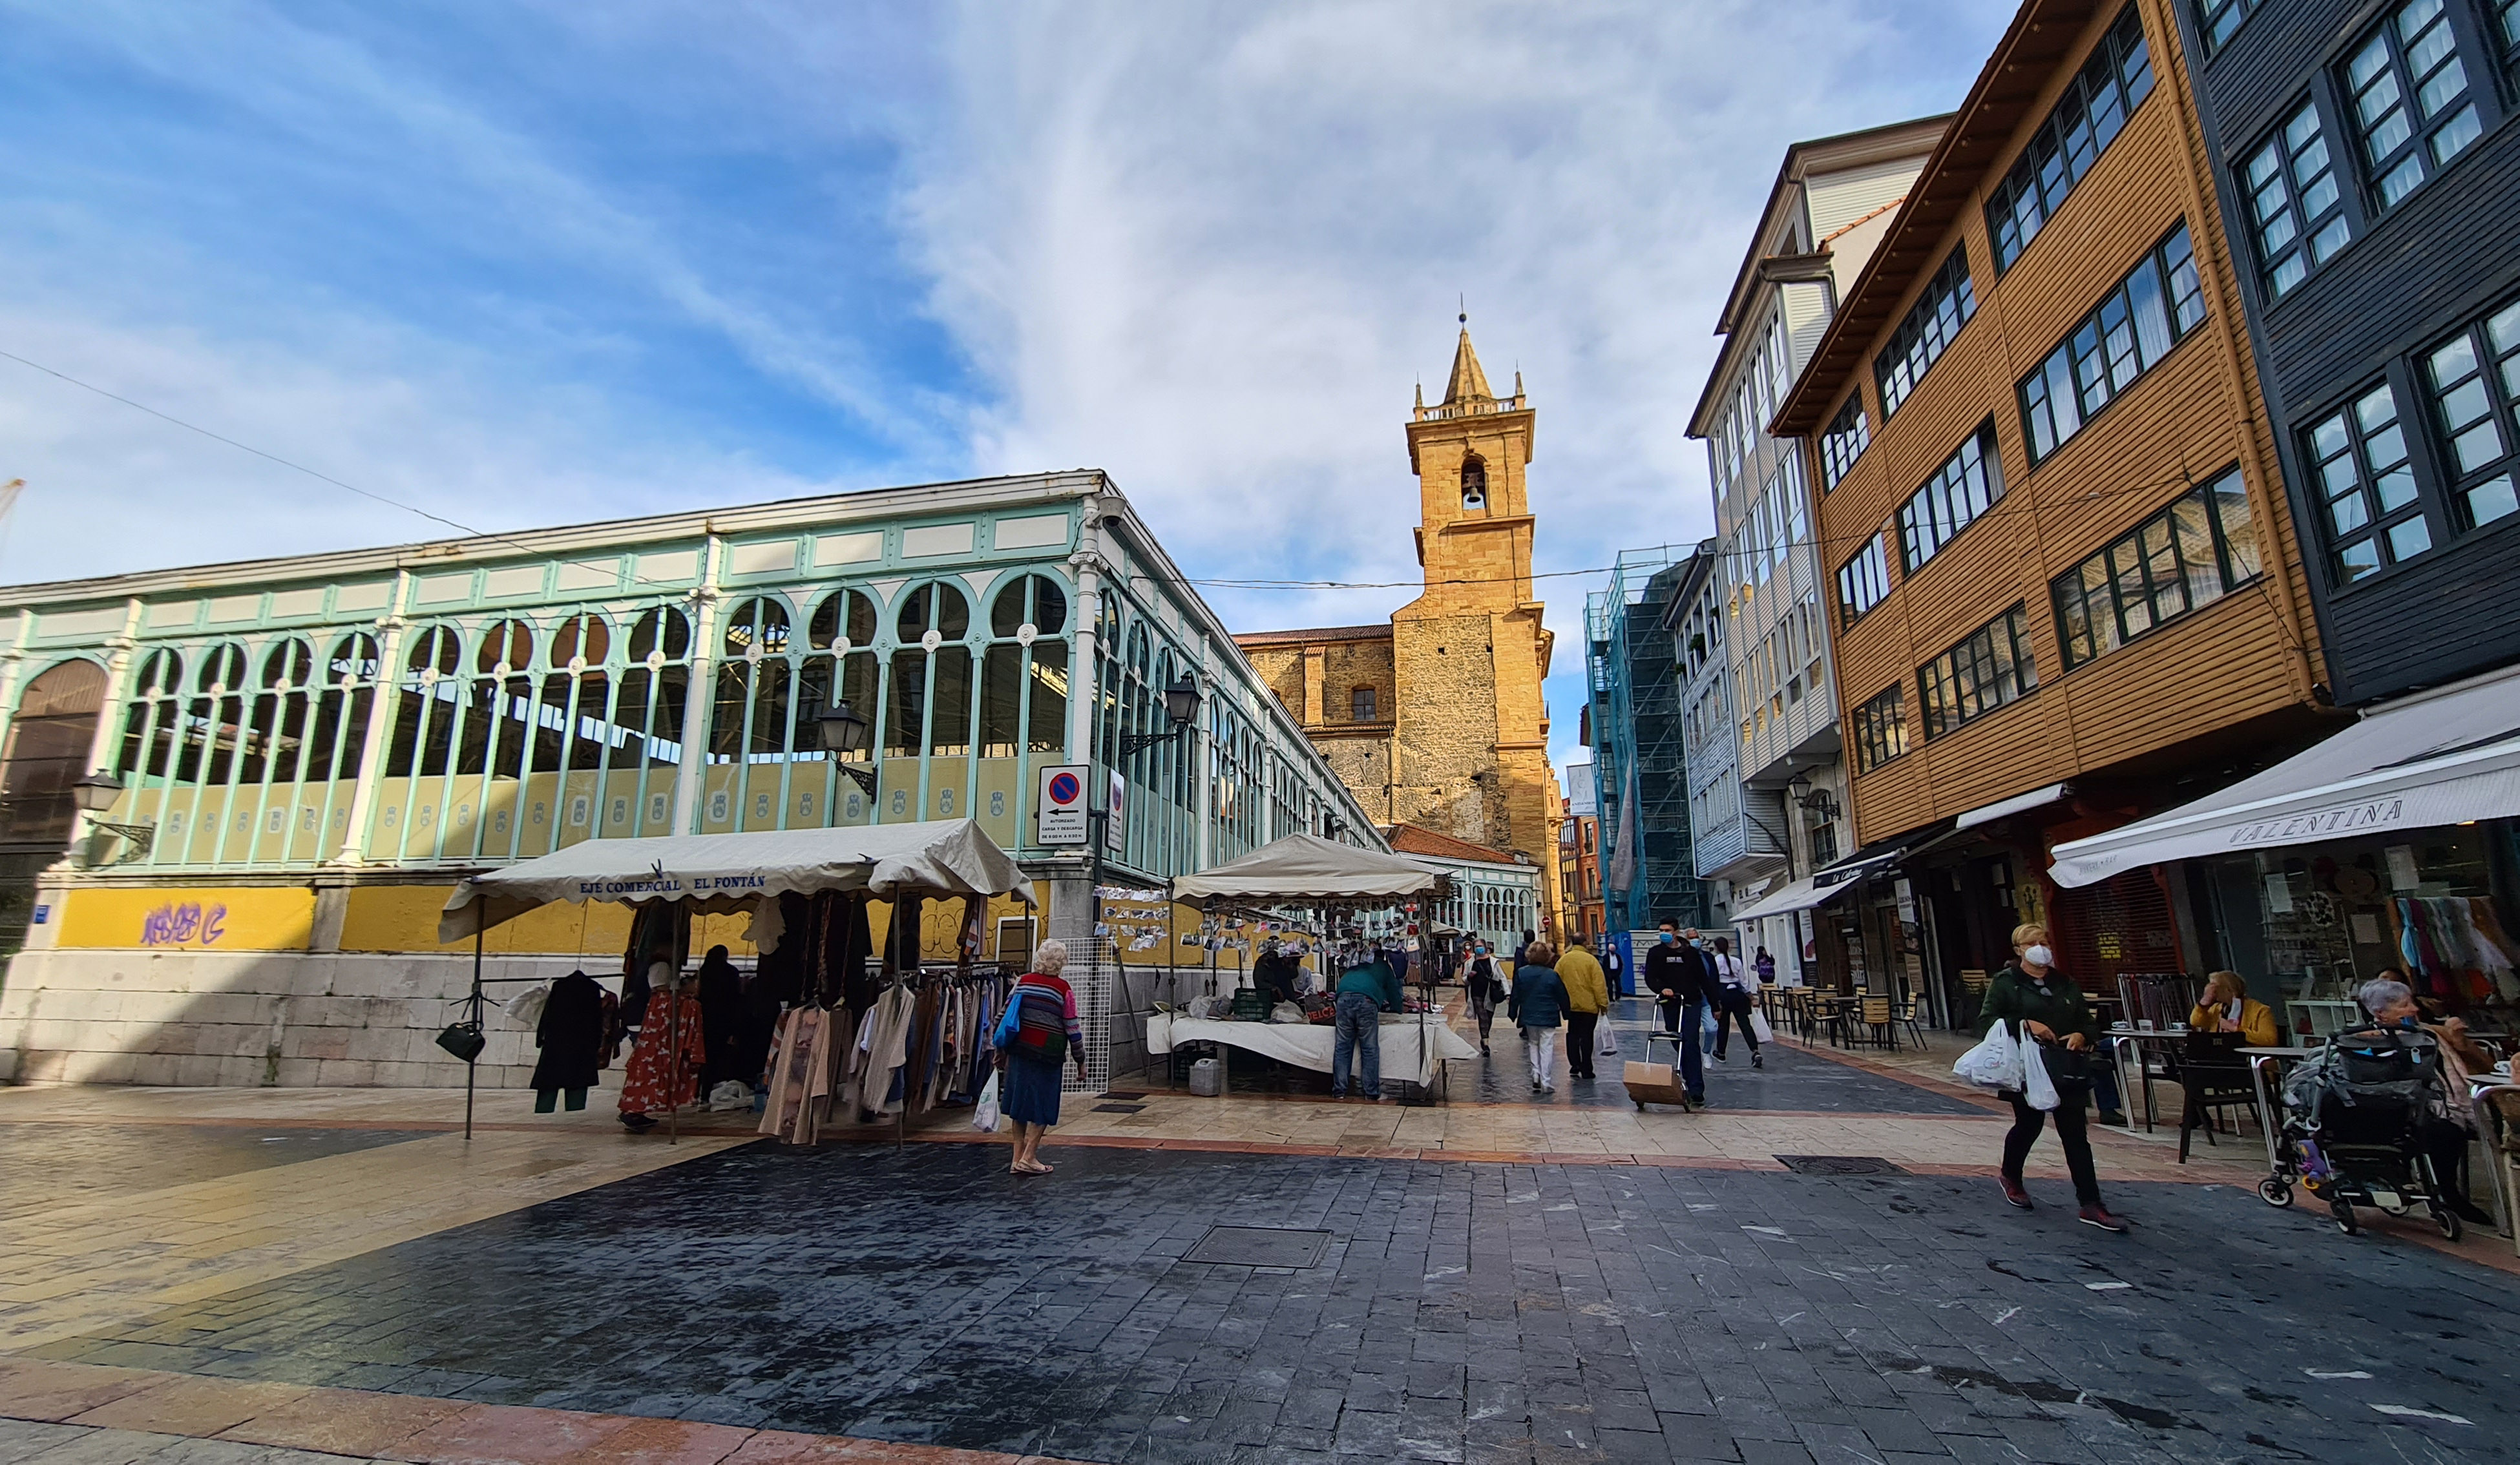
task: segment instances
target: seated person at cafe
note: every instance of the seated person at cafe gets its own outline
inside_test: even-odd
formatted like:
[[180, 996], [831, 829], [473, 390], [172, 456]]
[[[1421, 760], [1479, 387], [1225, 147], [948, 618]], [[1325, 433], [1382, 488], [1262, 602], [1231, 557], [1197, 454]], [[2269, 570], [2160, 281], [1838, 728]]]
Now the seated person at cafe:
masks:
[[2474, 1120], [2470, 1103], [2470, 1072], [2491, 1068], [2492, 1057], [2468, 1036], [2463, 1020], [2453, 1017], [2437, 1024], [2424, 1021], [2410, 987], [2393, 972], [2365, 982], [2356, 992], [2357, 999], [2380, 1026], [2421, 1030], [2436, 1039], [2449, 1090], [2446, 1116], [2425, 1123], [2419, 1139], [2446, 1190], [2451, 1209], [2469, 1221], [2491, 1225], [2494, 1218], [2469, 1199], [2467, 1165], [2468, 1140]]
[[2247, 997], [2244, 980], [2237, 972], [2226, 970], [2210, 974], [2203, 996], [2187, 1019], [2190, 1029], [2204, 1033], [2232, 1033], [2240, 1035], [2246, 1044], [2256, 1046], [2277, 1046], [2279, 1038], [2277, 1026], [2270, 1005]]

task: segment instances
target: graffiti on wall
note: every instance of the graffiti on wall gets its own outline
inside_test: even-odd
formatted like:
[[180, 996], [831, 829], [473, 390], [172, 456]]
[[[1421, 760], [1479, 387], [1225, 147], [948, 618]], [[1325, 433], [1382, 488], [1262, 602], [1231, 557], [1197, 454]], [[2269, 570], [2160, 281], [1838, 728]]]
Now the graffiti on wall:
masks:
[[144, 947], [207, 947], [217, 944], [224, 935], [228, 910], [224, 904], [204, 905], [187, 902], [162, 905], [148, 911], [143, 920], [140, 943]]

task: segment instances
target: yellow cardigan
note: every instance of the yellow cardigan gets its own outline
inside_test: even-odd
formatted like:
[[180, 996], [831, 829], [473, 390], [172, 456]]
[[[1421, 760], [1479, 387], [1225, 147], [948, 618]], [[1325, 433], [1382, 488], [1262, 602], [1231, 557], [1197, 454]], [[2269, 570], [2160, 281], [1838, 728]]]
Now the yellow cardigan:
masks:
[[[2278, 1034], [2274, 1018], [2270, 1007], [2257, 999], [2243, 998], [2238, 1029], [2249, 1046], [2278, 1046]], [[2223, 1005], [2200, 1003], [2193, 1009], [2188, 1020], [2191, 1029], [2206, 1032], [2226, 1031]]]

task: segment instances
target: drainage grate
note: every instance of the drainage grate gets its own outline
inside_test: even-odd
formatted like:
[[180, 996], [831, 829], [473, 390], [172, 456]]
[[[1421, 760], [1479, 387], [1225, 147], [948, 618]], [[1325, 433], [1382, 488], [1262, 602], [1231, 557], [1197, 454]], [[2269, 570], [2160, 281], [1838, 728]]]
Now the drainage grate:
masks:
[[1869, 1156], [1793, 1155], [1779, 1154], [1773, 1157], [1794, 1172], [1810, 1175], [1844, 1176], [1867, 1175], [1907, 1175], [1907, 1171], [1881, 1157]]
[[1316, 1230], [1219, 1225], [1212, 1227], [1184, 1258], [1192, 1263], [1300, 1268], [1319, 1265], [1328, 1249], [1331, 1232]]
[[1142, 1112], [1148, 1105], [1137, 1103], [1115, 1102], [1106, 1102], [1093, 1106], [1092, 1113], [1135, 1114]]

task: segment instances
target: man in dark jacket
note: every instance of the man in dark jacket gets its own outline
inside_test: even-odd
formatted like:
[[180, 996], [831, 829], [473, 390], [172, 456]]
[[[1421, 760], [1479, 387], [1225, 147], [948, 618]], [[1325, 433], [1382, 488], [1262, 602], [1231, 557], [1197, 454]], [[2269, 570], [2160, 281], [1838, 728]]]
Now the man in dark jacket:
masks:
[[1692, 1103], [1704, 1102], [1702, 1041], [1703, 1014], [1711, 984], [1708, 969], [1699, 950], [1682, 942], [1676, 922], [1667, 918], [1660, 923], [1658, 942], [1648, 950], [1642, 965], [1646, 991], [1656, 999], [1665, 1028], [1680, 1034], [1682, 1087]]

